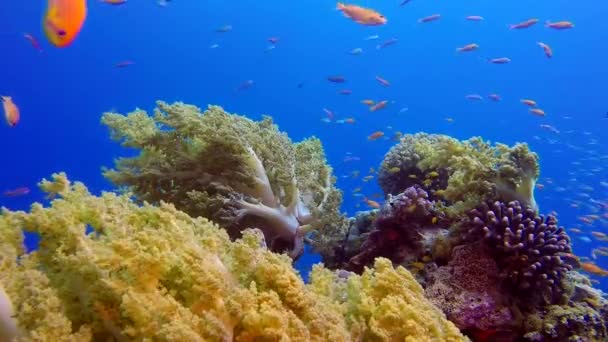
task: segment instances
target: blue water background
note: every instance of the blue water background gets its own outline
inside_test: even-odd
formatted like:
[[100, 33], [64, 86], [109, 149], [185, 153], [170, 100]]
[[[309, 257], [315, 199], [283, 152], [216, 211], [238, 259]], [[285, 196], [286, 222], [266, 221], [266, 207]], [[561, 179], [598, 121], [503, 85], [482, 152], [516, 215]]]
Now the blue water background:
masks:
[[[56, 171], [66, 171], [70, 179], [82, 181], [95, 193], [113, 188], [100, 174], [101, 166], [112, 166], [113, 158], [127, 153], [109, 138], [108, 130], [99, 123], [102, 112], [112, 110], [126, 113], [138, 107], [151, 110], [155, 100], [182, 101], [198, 105], [219, 104], [227, 110], [256, 119], [267, 113], [296, 141], [312, 135], [321, 138], [345, 198], [344, 210], [350, 214], [365, 209], [360, 197], [352, 197], [352, 190], [360, 186], [365, 196], [380, 192], [375, 180], [365, 183], [348, 175], [358, 169], [364, 177], [371, 166], [376, 169], [393, 142], [390, 138], [395, 131], [443, 133], [462, 139], [480, 135], [486, 139], [507, 143], [528, 142], [541, 158], [543, 190], [536, 193], [542, 212], [557, 211], [562, 225], [582, 228], [587, 234], [592, 231], [608, 232], [606, 218], [584, 226], [579, 216], [604, 213], [596, 202], [608, 200], [607, 176], [608, 150], [606, 87], [608, 46], [602, 37], [608, 37], [608, 3], [600, 1], [525, 0], [413, 1], [401, 8], [398, 1], [361, 1], [357, 4], [375, 8], [389, 19], [384, 27], [363, 27], [341, 16], [332, 1], [173, 0], [168, 7], [160, 7], [153, 1], [132, 1], [117, 7], [89, 0], [89, 15], [79, 38], [67, 49], [55, 49], [46, 42], [40, 28], [45, 1], [1, 1], [0, 6], [0, 45], [2, 49], [0, 76], [0, 94], [12, 96], [21, 109], [22, 119], [17, 127], [0, 126], [1, 166], [0, 191], [28, 185], [33, 193], [19, 198], [0, 198], [0, 205], [13, 209], [27, 209], [32, 202], [45, 200], [34, 184]], [[581, 240], [582, 235], [572, 234], [577, 254], [589, 257], [591, 249], [607, 243]], [[548, 114], [543, 119], [528, 113], [520, 98], [534, 98]], [[544, 20], [571, 20], [577, 25], [573, 30], [557, 31], [543, 27]], [[321, 122], [324, 107], [334, 112], [337, 119], [352, 117], [358, 122], [354, 125]], [[364, 99], [391, 101], [386, 110], [371, 113], [359, 102]], [[534, 17], [542, 22], [526, 30], [511, 31], [506, 26]], [[465, 100], [465, 94], [501, 94], [502, 102]], [[38, 54], [22, 36], [26, 31], [39, 38], [45, 51]], [[304, 275], [318, 256], [307, 254], [297, 265]], [[471, 43], [480, 44], [480, 51], [457, 55], [455, 48]], [[535, 42], [542, 41], [552, 46], [555, 56], [549, 61]], [[388, 38], [398, 38], [398, 44], [377, 51], [375, 46]], [[443, 15], [437, 22], [418, 24], [417, 19], [436, 13]], [[348, 81], [342, 85], [330, 84], [325, 77], [342, 74]], [[506, 65], [489, 64], [486, 58], [509, 57], [513, 61]], [[369, 142], [367, 136], [380, 129], [389, 139]], [[256, 82], [252, 88], [238, 92], [234, 89], [248, 79]], [[275, 49], [267, 52], [268, 37], [281, 37]], [[115, 63], [130, 59], [136, 64], [119, 70]], [[378, 75], [392, 82], [387, 89], [373, 79]], [[464, 21], [466, 15], [482, 15], [484, 22]], [[230, 33], [216, 33], [215, 29], [228, 24], [234, 27]], [[540, 128], [539, 124], [552, 125], [560, 131], [559, 135]], [[608, 257], [598, 256], [597, 264], [608, 268]], [[346, 52], [359, 46], [363, 54], [354, 57]], [[348, 88], [354, 92], [349, 96], [337, 95], [338, 90]], [[343, 162], [346, 156], [360, 157], [359, 161]], [[379, 40], [364, 41], [364, 37], [378, 34]]]

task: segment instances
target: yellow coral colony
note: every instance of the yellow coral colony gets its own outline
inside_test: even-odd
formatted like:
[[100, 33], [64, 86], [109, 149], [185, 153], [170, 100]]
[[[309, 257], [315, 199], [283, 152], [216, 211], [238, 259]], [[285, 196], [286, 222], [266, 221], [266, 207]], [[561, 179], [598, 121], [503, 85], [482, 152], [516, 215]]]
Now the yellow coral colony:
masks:
[[[311, 284], [305, 285], [294, 269], [288, 256], [272, 253], [266, 248], [260, 230], [246, 230], [242, 238], [232, 243], [224, 230], [204, 218], [192, 218], [163, 201], [157, 206], [134, 204], [127, 195], [104, 193], [98, 197], [91, 195], [83, 184], [69, 182], [64, 174], [57, 174], [52, 181], [42, 181], [41, 188], [56, 198], [48, 208], [34, 203], [29, 213], [4, 211], [0, 218], [0, 281], [6, 293], [0, 291], [0, 334], [1, 338], [18, 335], [17, 340], [30, 341], [153, 340], [176, 341], [356, 341], [465, 341], [454, 325], [423, 297], [422, 291], [409, 272], [401, 267], [394, 269], [387, 259], [378, 259], [374, 268], [366, 270], [362, 276], [350, 275], [346, 279], [318, 265], [313, 272]], [[22, 230], [40, 234], [40, 248], [28, 254], [24, 253]], [[15, 312], [10, 315], [11, 304]]]

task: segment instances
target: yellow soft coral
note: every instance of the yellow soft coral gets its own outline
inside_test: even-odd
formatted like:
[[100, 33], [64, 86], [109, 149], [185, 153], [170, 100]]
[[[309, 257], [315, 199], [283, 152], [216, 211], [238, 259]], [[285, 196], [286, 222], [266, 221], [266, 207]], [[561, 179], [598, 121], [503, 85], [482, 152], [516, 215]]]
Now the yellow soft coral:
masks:
[[[455, 340], [464, 338], [423, 296], [420, 288], [405, 269], [394, 270], [387, 260], [377, 262], [377, 268], [349, 280], [348, 285], [326, 276], [305, 286], [287, 255], [274, 254], [267, 249], [262, 231], [249, 229], [238, 241], [231, 241], [226, 232], [204, 218], [193, 218], [163, 202], [156, 206], [134, 204], [128, 196], [105, 193], [98, 197], [91, 195], [83, 184], [69, 182], [65, 174], [57, 174], [52, 181], [43, 181], [41, 187], [57, 197], [48, 208], [35, 203], [29, 213], [4, 211], [0, 217], [0, 283], [7, 292], [0, 292], [0, 334], [20, 340], [65, 341], [118, 340], [213, 341], [289, 340], [294, 341], [347, 341], [360, 339], [389, 340], [408, 336], [420, 340]], [[26, 255], [22, 247], [22, 229], [40, 234], [40, 247], [35, 251]], [[317, 266], [317, 274], [329, 271]]]

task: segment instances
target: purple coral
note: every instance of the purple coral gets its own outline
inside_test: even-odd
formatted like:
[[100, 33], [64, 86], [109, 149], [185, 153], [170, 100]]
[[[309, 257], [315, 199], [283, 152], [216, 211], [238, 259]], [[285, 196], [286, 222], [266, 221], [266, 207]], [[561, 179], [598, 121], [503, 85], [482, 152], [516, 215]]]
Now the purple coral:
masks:
[[350, 259], [347, 268], [351, 270], [360, 271], [377, 257], [382, 256], [388, 258], [397, 263], [402, 263], [405, 259], [418, 257], [423, 249], [422, 238], [424, 229], [433, 226], [435, 216], [434, 203], [429, 200], [427, 192], [418, 187], [410, 187], [400, 194], [395, 196], [390, 195], [383, 207], [382, 207], [374, 224], [374, 228], [361, 246], [359, 253]]
[[504, 271], [503, 276], [518, 290], [533, 289], [542, 291], [543, 295], [555, 296], [563, 293], [562, 282], [562, 277], [577, 265], [577, 259], [571, 252], [570, 240], [563, 227], [557, 227], [557, 219], [553, 216], [537, 216], [534, 210], [524, 207], [517, 201], [512, 201], [507, 204], [498, 201], [485, 203], [481, 206], [469, 212], [469, 236], [476, 237], [481, 236], [496, 253], [497, 261]]

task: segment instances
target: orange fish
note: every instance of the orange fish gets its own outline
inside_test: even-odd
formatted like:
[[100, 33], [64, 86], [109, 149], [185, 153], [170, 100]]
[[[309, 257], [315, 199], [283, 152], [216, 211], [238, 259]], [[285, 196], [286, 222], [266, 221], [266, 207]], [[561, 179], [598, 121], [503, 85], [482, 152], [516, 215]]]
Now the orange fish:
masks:
[[605, 270], [601, 268], [595, 264], [591, 262], [583, 262], [585, 263], [581, 263], [581, 268], [586, 272], [599, 276], [608, 276], [608, 271]]
[[371, 26], [382, 25], [387, 23], [386, 17], [376, 11], [372, 9], [365, 8], [355, 5], [350, 5], [337, 2], [337, 9], [343, 12], [344, 16], [353, 20], [358, 23], [362, 25], [367, 25]]
[[12, 97], [8, 96], [1, 96], [3, 107], [5, 113], [5, 117], [7, 124], [11, 127], [16, 126], [20, 119], [20, 112], [18, 108], [12, 100]]
[[2, 196], [7, 197], [15, 197], [22, 196], [26, 195], [30, 193], [30, 189], [27, 187], [20, 187], [18, 188], [10, 190], [7, 190], [2, 193]]
[[535, 107], [537, 104], [537, 102], [533, 100], [527, 99], [524, 99], [520, 100], [521, 103], [527, 105], [531, 107]]
[[572, 22], [568, 21], [564, 21], [552, 22], [548, 21], [545, 23], [545, 27], [556, 29], [558, 30], [569, 29], [574, 27], [574, 25]]
[[543, 50], [547, 58], [551, 58], [553, 55], [553, 53], [551, 47], [546, 44], [542, 42], [537, 42], [537, 45], [541, 47]]
[[127, 0], [101, 0], [101, 2], [112, 5], [122, 5], [127, 3]]
[[80, 31], [87, 16], [87, 11], [86, 0], [48, 0], [48, 7], [43, 22], [43, 27], [48, 40], [55, 46], [61, 48], [66, 47], [72, 43]]
[[518, 24], [514, 24], [509, 26], [509, 29], [519, 29], [528, 28], [538, 23], [539, 19], [535, 18], [533, 18], [519, 23]]
[[376, 76], [375, 79], [382, 85], [386, 87], [390, 86], [390, 82], [383, 78], [379, 76]]
[[477, 44], [473, 43], [472, 43], [459, 48], [457, 48], [457, 52], [468, 52], [473, 51], [478, 49], [479, 47]]
[[374, 105], [370, 107], [370, 111], [374, 112], [381, 109], [385, 108], [388, 103], [388, 101], [387, 100], [383, 100]]
[[347, 118], [343, 120], [345, 121], [344, 122], [348, 124], [353, 124], [357, 121], [353, 118]]
[[373, 100], [368, 99], [364, 100], [363, 100], [360, 102], [366, 105], [370, 106], [374, 105], [375, 102]]
[[546, 115], [544, 111], [541, 109], [537, 108], [533, 108], [529, 110], [530, 112], [531, 113], [538, 116], [544, 116]]
[[363, 201], [370, 207], [375, 209], [379, 209], [381, 206], [377, 201], [371, 200], [367, 198], [364, 198]]
[[374, 141], [384, 136], [384, 132], [382, 131], [377, 131], [368, 136], [368, 140], [373, 141]]

